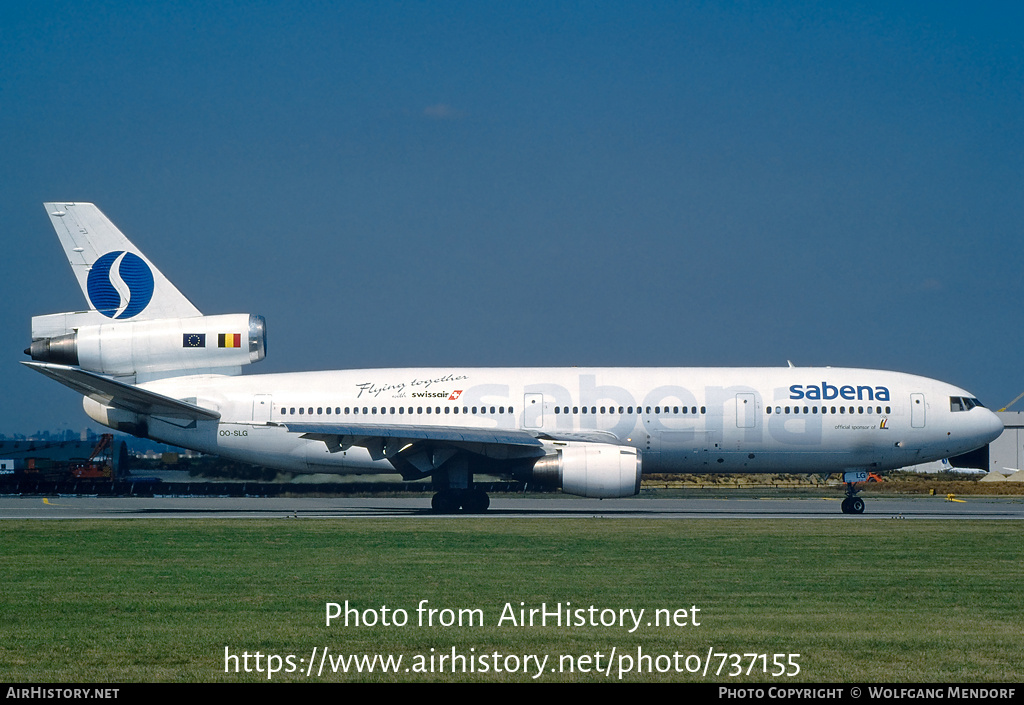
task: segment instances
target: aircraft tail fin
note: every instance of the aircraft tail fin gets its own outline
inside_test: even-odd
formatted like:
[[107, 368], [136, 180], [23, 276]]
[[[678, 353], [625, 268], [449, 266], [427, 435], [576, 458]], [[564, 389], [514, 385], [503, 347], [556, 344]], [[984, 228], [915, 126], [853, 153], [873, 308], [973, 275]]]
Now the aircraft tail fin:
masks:
[[203, 315], [94, 204], [74, 202], [51, 202], [44, 205], [92, 313], [98, 313], [99, 317], [89, 316], [99, 322], [115, 320], [149, 320], [163, 318], [182, 318]]
[[197, 374], [240, 374], [242, 366], [261, 360], [266, 354], [266, 324], [261, 316], [238, 314], [204, 316], [94, 204], [73, 202], [51, 202], [44, 205], [90, 308], [85, 310], [32, 317], [32, 341], [26, 352], [36, 362], [75, 367], [88, 372], [133, 379], [140, 382], [164, 377]]

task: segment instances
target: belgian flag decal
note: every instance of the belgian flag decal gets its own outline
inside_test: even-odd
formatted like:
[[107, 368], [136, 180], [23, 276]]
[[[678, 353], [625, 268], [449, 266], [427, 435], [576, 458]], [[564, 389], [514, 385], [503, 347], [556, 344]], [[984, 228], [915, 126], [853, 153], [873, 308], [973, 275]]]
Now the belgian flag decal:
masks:
[[218, 348], [241, 348], [241, 334], [237, 333], [231, 334], [222, 334], [218, 334]]

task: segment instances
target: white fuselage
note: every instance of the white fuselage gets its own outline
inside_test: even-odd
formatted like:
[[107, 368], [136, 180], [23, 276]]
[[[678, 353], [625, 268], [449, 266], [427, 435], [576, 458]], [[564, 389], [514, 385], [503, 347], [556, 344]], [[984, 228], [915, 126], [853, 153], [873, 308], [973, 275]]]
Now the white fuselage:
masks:
[[[956, 455], [978, 448], [998, 436], [1003, 427], [996, 416], [982, 406], [952, 411], [950, 399], [971, 397], [965, 390], [931, 379], [897, 372], [833, 368], [440, 368], [436, 369], [376, 369], [235, 376], [199, 375], [163, 379], [140, 385], [148, 390], [220, 411], [221, 420], [186, 423], [152, 417], [146, 419], [149, 437], [171, 444], [294, 472], [370, 473], [394, 471], [386, 460], [374, 460], [359, 446], [331, 453], [323, 441], [305, 439], [284, 425], [302, 422], [523, 430], [543, 438], [591, 440], [635, 447], [641, 452], [643, 472], [833, 472], [870, 469], [886, 470]], [[86, 398], [86, 411], [103, 423], [100, 405]]]

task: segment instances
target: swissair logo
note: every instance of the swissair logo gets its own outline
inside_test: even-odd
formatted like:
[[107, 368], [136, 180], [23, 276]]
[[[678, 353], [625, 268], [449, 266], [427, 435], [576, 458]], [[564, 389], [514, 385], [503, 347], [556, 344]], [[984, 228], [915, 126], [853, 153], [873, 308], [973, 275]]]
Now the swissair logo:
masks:
[[448, 398], [448, 400], [455, 401], [453, 400], [458, 400], [463, 390], [454, 390]]

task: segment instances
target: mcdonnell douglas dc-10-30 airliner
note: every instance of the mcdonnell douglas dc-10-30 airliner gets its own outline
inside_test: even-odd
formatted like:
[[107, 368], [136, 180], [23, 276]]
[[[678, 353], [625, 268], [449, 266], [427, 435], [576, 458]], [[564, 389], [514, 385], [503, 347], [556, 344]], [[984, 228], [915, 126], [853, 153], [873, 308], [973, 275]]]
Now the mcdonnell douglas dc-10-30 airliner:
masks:
[[373, 369], [242, 375], [242, 367], [266, 357], [266, 323], [261, 315], [204, 315], [91, 203], [44, 204], [88, 303], [89, 310], [33, 317], [29, 366], [83, 394], [86, 413], [97, 422], [117, 430], [198, 451], [296, 473], [399, 473], [406, 480], [433, 477], [435, 511], [481, 512], [489, 506], [488, 495], [473, 485], [474, 474], [495, 474], [560, 487], [563, 492], [594, 498], [626, 497], [638, 494], [642, 473], [843, 473], [847, 489], [842, 512], [858, 514], [865, 510], [855, 486], [871, 471], [883, 471], [958, 455], [983, 446], [1001, 434], [1001, 421], [967, 391], [939, 381], [892, 371], [828, 368], [499, 368]]

